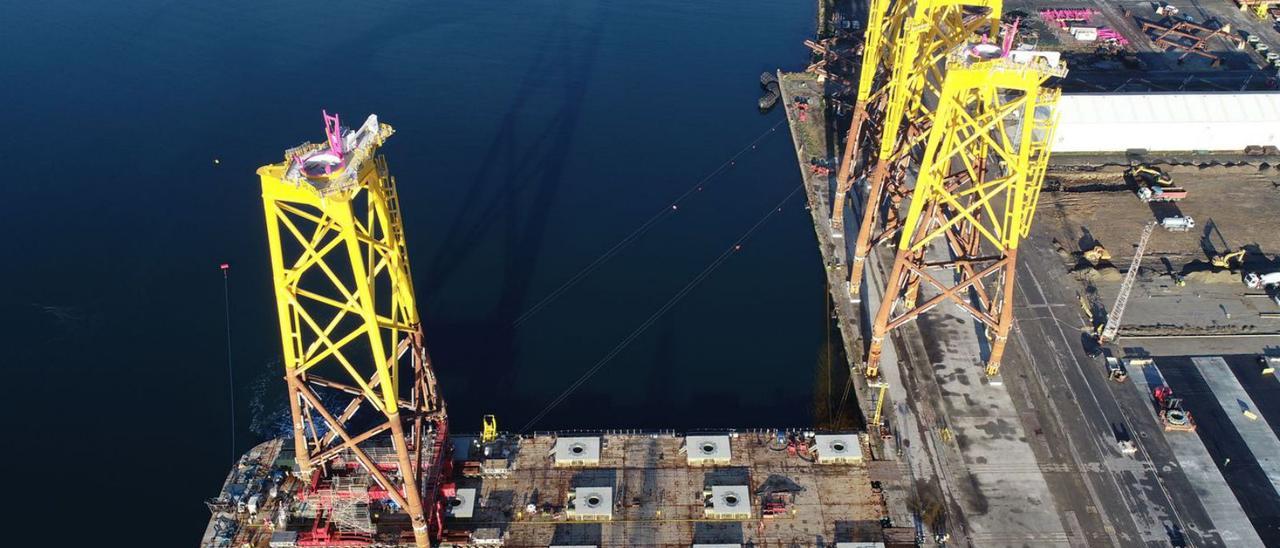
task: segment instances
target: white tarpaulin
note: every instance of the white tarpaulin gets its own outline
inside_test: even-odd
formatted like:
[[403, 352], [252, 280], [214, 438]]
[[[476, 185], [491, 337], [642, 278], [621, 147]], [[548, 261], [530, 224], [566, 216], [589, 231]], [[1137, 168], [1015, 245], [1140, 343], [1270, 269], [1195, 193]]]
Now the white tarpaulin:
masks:
[[1251, 145], [1280, 146], [1280, 92], [1169, 93], [1063, 94], [1059, 104], [1060, 117], [1052, 148], [1053, 152], [1112, 152], [1140, 149], [1152, 151], [1240, 151]]

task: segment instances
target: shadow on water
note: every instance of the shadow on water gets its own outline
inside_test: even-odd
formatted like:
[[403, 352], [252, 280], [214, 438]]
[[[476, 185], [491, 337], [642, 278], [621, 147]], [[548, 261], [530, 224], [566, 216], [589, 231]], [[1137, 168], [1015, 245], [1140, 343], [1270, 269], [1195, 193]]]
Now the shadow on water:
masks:
[[646, 388], [646, 400], [653, 410], [653, 418], [659, 424], [672, 424], [676, 418], [672, 416], [672, 391], [670, 386], [672, 379], [677, 378], [678, 372], [673, 366], [677, 357], [674, 346], [675, 336], [673, 322], [667, 317], [658, 322], [656, 329], [656, 349]]
[[[508, 252], [504, 273], [515, 276], [504, 283], [504, 305], [514, 298], [522, 298], [529, 281], [527, 259], [539, 256], [546, 220], [546, 206], [558, 191], [572, 136], [595, 61], [595, 54], [603, 23], [598, 10], [588, 35], [577, 41], [565, 19], [566, 7], [562, 7], [555, 24], [549, 25], [542, 46], [534, 48], [540, 53], [529, 66], [485, 154], [479, 170], [465, 186], [468, 190], [454, 224], [448, 231], [424, 281], [426, 295], [436, 294], [481, 239], [497, 227], [501, 218]], [[559, 107], [534, 142], [517, 142], [519, 118], [536, 90], [554, 85], [558, 78], [564, 88]], [[528, 218], [520, 222], [518, 198], [527, 190], [532, 190]]]
[[815, 372], [813, 378], [812, 409], [812, 420], [816, 429], [830, 430], [863, 429], [867, 419], [863, 417], [857, 394], [853, 389], [848, 356], [844, 348], [842, 335], [832, 309], [829, 292], [824, 292], [824, 319], [825, 339], [824, 346], [818, 350], [815, 361]]
[[[444, 286], [475, 250], [476, 243], [500, 229], [504, 258], [498, 303], [481, 321], [463, 324], [428, 325], [428, 331], [443, 339], [465, 341], [453, 346], [466, 349], [466, 363], [483, 364], [492, 373], [487, 387], [494, 398], [505, 402], [512, 392], [512, 383], [500, 381], [510, 376], [514, 363], [514, 320], [525, 302], [535, 264], [542, 253], [550, 206], [560, 190], [583, 100], [595, 66], [597, 46], [603, 29], [603, 9], [596, 9], [587, 23], [587, 32], [567, 20], [570, 7], [563, 4], [538, 45], [530, 46], [539, 52], [521, 80], [475, 175], [464, 184], [467, 190], [459, 211], [424, 276], [418, 276], [422, 295], [440, 295]], [[531, 98], [541, 89], [558, 86], [563, 88], [548, 120], [538, 131], [521, 131], [521, 119], [532, 107]], [[518, 135], [536, 133], [537, 139], [525, 142]]]

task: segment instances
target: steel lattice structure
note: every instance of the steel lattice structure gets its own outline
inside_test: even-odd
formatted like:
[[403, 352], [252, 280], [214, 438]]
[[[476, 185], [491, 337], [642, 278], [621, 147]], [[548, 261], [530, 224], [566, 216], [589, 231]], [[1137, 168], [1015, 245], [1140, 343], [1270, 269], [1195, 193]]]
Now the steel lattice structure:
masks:
[[[438, 394], [416, 307], [395, 184], [377, 150], [393, 130], [372, 115], [358, 131], [341, 130], [336, 117], [325, 116], [329, 139], [323, 144], [305, 144], [286, 152], [284, 162], [259, 168], [297, 461], [305, 476], [337, 456], [353, 457], [411, 518], [417, 546], [428, 546], [440, 529], [441, 507], [438, 479], [448, 465], [446, 409]], [[379, 466], [365, 448], [386, 445], [388, 438], [397, 458], [395, 467]]]
[[[876, 377], [884, 338], [891, 331], [945, 301], [952, 301], [985, 325], [991, 345], [986, 374], [997, 375], [1012, 319], [1014, 280], [1018, 243], [1029, 231], [1048, 161], [1060, 91], [1042, 86], [1048, 78], [1065, 76], [1065, 66], [1051, 65], [1047, 57], [1032, 56], [1024, 64], [1005, 58], [975, 60], [967, 47], [947, 58], [948, 67], [900, 234], [892, 272], [874, 322], [865, 366], [868, 377]], [[935, 294], [918, 303], [923, 281]]]
[[903, 20], [908, 12], [904, 8], [910, 2], [900, 2], [894, 6], [895, 10], [890, 12], [891, 0], [870, 0], [868, 8], [868, 24], [864, 38], [862, 62], [860, 66], [858, 86], [853, 116], [846, 138], [846, 144], [837, 177], [837, 189], [834, 197], [831, 215], [832, 228], [836, 235], [843, 236], [843, 226], [844, 208], [846, 197], [852, 187], [854, 176], [853, 166], [856, 160], [862, 134], [875, 106], [871, 105], [873, 97], [879, 98], [882, 93], [873, 93], [877, 84], [883, 81], [884, 75], [893, 73], [893, 40], [901, 35]]
[[993, 43], [1000, 29], [1001, 0], [917, 0], [913, 2], [898, 2], [881, 18], [880, 31], [872, 33], [870, 24], [865, 52], [873, 52], [878, 63], [870, 64], [865, 56], [860, 85], [860, 99], [853, 118], [837, 188], [840, 219], [833, 213], [833, 228], [843, 227], [843, 200], [853, 183], [852, 160], [861, 144], [860, 137], [869, 122], [879, 128], [867, 182], [868, 190], [850, 269], [850, 293], [857, 296], [861, 284], [865, 259], [873, 246], [890, 238], [902, 226], [898, 206], [908, 193], [903, 180], [912, 154], [918, 154], [920, 143], [933, 123], [933, 116], [946, 69], [946, 56], [981, 32]]

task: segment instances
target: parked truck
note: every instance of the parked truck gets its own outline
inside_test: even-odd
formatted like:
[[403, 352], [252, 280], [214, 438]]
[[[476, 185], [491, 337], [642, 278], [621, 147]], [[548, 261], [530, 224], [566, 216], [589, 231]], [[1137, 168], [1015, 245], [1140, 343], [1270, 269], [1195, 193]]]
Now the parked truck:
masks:
[[1186, 197], [1188, 193], [1186, 189], [1174, 186], [1172, 178], [1165, 172], [1159, 168], [1142, 164], [1132, 165], [1125, 173], [1136, 187], [1138, 197], [1145, 202], [1173, 202], [1181, 200]]
[[1247, 287], [1254, 289], [1264, 289], [1272, 301], [1280, 306], [1280, 271], [1266, 273], [1250, 272], [1245, 274], [1243, 280]]
[[1247, 287], [1254, 289], [1261, 289], [1273, 285], [1280, 284], [1280, 271], [1266, 273], [1250, 272], [1245, 275], [1244, 280]]
[[1173, 232], [1184, 232], [1189, 231], [1195, 228], [1195, 222], [1193, 218], [1189, 216], [1184, 215], [1180, 216], [1172, 216], [1161, 219], [1161, 225], [1167, 230]]
[[1108, 356], [1105, 359], [1105, 363], [1109, 379], [1118, 383], [1124, 383], [1127, 379], [1128, 375], [1126, 370], [1120, 359]]
[[1184, 188], [1179, 187], [1143, 186], [1138, 189], [1137, 194], [1140, 199], [1144, 202], [1174, 202], [1179, 201], [1186, 197], [1188, 193]]

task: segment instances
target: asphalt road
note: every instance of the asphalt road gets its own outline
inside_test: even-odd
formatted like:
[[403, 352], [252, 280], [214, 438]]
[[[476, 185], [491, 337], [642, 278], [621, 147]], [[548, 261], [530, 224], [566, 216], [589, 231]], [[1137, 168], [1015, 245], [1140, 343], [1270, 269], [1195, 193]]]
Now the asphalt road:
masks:
[[[1155, 362], [1176, 396], [1183, 398], [1183, 404], [1197, 422], [1197, 433], [1261, 538], [1269, 546], [1280, 546], [1280, 498], [1261, 467], [1204, 380], [1200, 371], [1193, 365], [1190, 357], [1160, 357]], [[1254, 381], [1245, 385], [1245, 390], [1257, 405], [1257, 409], [1273, 427], [1280, 403], [1274, 400], [1280, 382], [1257, 375], [1256, 354], [1224, 356], [1237, 379]], [[1267, 381], [1275, 387], [1267, 387]]]
[[[1021, 383], [1025, 388], [1017, 391], [1025, 405], [1035, 409], [1047, 438], [1056, 438], [1048, 447], [1052, 462], [1070, 463], [1086, 487], [1087, 499], [1068, 490], [1056, 491], [1061, 508], [1084, 508], [1085, 515], [1097, 512], [1103, 533], [1114, 527], [1113, 543], [1128, 546], [1164, 546], [1184, 543], [1196, 546], [1224, 546], [1186, 478], [1180, 474], [1174, 455], [1146, 407], [1151, 403], [1129, 387], [1123, 387], [1106, 379], [1101, 359], [1087, 355], [1082, 336], [1083, 321], [1075, 293], [1066, 271], [1048, 243], [1032, 239], [1021, 246], [1016, 312], [1017, 322], [1010, 346], [1017, 350], [1004, 364], [1005, 383], [1013, 389]], [[1118, 439], [1133, 438], [1139, 449], [1135, 456], [1119, 454]], [[1104, 542], [1099, 530], [1087, 528], [1088, 520], [1084, 522], [1091, 544]]]

